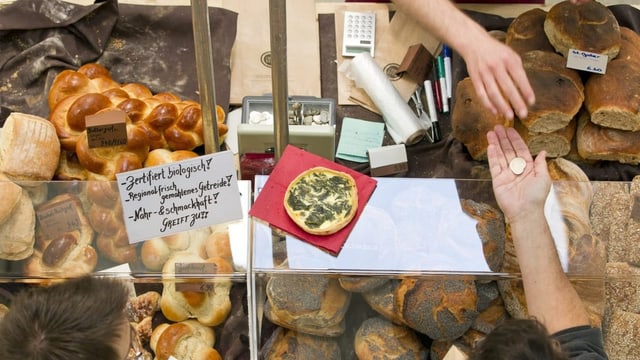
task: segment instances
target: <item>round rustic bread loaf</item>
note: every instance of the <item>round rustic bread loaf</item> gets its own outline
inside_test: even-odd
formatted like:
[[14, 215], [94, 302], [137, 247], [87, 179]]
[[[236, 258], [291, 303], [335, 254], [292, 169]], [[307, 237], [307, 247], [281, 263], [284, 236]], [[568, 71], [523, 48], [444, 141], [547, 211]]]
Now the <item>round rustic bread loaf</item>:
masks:
[[540, 8], [535, 8], [524, 12], [516, 17], [509, 26], [506, 33], [505, 43], [517, 52], [521, 54], [534, 50], [539, 50], [551, 52], [555, 52], [554, 48], [549, 41], [544, 30], [544, 22], [548, 13]]
[[579, 155], [584, 159], [589, 160], [597, 160], [614, 161], [636, 165], [640, 163], [640, 132], [622, 130], [596, 125], [590, 119], [588, 113], [585, 112], [579, 116], [576, 134], [576, 144]]
[[399, 324], [403, 324], [404, 322], [402, 316], [398, 311], [396, 303], [396, 290], [399, 286], [401, 281], [398, 279], [389, 279], [386, 283], [376, 288], [362, 293], [363, 298], [368, 305], [375, 311], [394, 323]]
[[396, 305], [406, 325], [415, 330], [428, 336], [432, 339], [443, 340], [452, 340], [458, 338], [467, 331], [478, 314], [477, 309], [477, 292], [474, 281], [460, 280], [408, 279], [403, 279], [396, 291]]
[[500, 271], [504, 260], [505, 244], [505, 228], [504, 217], [501, 211], [486, 204], [467, 199], [462, 199], [461, 204], [463, 211], [477, 221], [476, 229], [482, 243], [484, 256], [490, 270], [495, 272]]
[[557, 3], [550, 8], [544, 23], [544, 30], [552, 46], [566, 58], [570, 49], [578, 50], [607, 55], [609, 61], [615, 58], [618, 54], [620, 46], [620, 29], [617, 20], [611, 11], [604, 5], [597, 1], [589, 1], [575, 4], [568, 0]]
[[260, 350], [260, 359], [277, 360], [302, 359], [334, 359], [341, 360], [341, 355], [340, 348], [337, 341], [333, 338], [327, 337], [315, 336], [291, 330], [284, 328], [278, 327], [271, 335]]
[[272, 275], [267, 284], [266, 290], [267, 298], [265, 309], [265, 316], [273, 323], [296, 331], [319, 336], [340, 336], [345, 330], [345, 315], [351, 300], [351, 293], [342, 288], [337, 279], [321, 275]]
[[380, 317], [373, 317], [362, 322], [355, 334], [354, 344], [356, 356], [361, 360], [371, 359], [375, 359], [384, 354], [385, 358], [392, 359], [417, 360], [426, 359], [427, 355], [427, 349], [420, 341], [416, 333], [411, 329], [405, 326], [394, 324], [388, 320]]
[[532, 154], [537, 154], [544, 150], [546, 151], [546, 156], [549, 158], [563, 157], [571, 152], [577, 126], [577, 122], [575, 118], [570, 121], [568, 125], [560, 129], [550, 133], [541, 133], [531, 132], [517, 119], [514, 126], [524, 140]]
[[340, 284], [345, 290], [353, 292], [364, 292], [372, 290], [386, 283], [390, 279], [382, 277], [356, 276], [351, 277], [342, 277], [338, 279]]

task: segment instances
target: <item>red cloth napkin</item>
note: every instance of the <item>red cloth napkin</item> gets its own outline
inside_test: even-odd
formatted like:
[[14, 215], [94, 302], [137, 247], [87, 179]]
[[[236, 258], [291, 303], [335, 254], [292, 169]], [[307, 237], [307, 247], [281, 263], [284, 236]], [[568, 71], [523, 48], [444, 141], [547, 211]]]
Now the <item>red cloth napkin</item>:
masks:
[[[249, 211], [249, 215], [260, 219], [298, 238], [335, 255], [339, 253], [374, 190], [377, 185], [377, 180], [317, 155], [303, 150], [292, 145], [288, 145], [276, 165]], [[350, 174], [355, 180], [358, 191], [358, 207], [355, 217], [349, 224], [339, 231], [330, 235], [315, 235], [307, 233], [291, 220], [283, 205], [285, 192], [291, 181], [303, 171], [316, 166], [321, 166]]]

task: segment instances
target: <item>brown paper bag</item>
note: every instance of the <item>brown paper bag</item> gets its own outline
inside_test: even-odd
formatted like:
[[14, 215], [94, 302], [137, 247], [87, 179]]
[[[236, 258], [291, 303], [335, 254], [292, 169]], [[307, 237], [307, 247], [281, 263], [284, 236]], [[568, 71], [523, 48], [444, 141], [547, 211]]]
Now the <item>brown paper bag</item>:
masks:
[[[437, 50], [441, 43], [424, 30], [415, 20], [403, 13], [398, 11], [393, 17], [385, 33], [381, 34], [381, 38], [377, 45], [374, 59], [380, 66], [387, 75], [402, 98], [408, 102], [412, 94], [418, 85], [415, 81], [405, 76], [397, 76], [396, 70], [403, 59], [410, 46], [420, 43], [433, 55]], [[350, 99], [355, 102], [372, 111], [379, 113], [379, 111], [375, 105], [364, 91], [358, 88], [352, 88], [350, 95]]]
[[[240, 1], [236, 0], [220, 0], [220, 5], [238, 13], [237, 35], [231, 54], [231, 79], [230, 104], [241, 104], [244, 96], [258, 96], [272, 93], [272, 85], [270, 61], [270, 52], [271, 48], [270, 39], [269, 0]], [[319, 35], [315, 4], [314, 0], [286, 1], [287, 39], [287, 74], [288, 94], [292, 96], [321, 96]]]

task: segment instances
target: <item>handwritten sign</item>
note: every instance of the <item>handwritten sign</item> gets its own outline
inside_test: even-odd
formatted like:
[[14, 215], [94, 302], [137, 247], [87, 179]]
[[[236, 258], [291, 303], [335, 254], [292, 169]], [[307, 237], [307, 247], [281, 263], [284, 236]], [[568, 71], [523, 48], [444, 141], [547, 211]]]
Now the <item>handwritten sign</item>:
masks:
[[570, 49], [568, 53], [567, 62], [566, 67], [578, 70], [586, 71], [599, 74], [605, 74], [608, 60], [608, 55], [599, 54], [580, 50]]
[[226, 151], [167, 164], [116, 174], [123, 207], [125, 224], [129, 237], [129, 242], [134, 243], [155, 237], [164, 236], [189, 230], [242, 219], [242, 210], [240, 196], [232, 152]]
[[126, 116], [123, 110], [113, 110], [103, 111], [95, 114], [86, 116], [85, 119], [88, 145], [91, 148], [117, 146], [122, 146], [127, 145], [128, 138], [126, 128]]

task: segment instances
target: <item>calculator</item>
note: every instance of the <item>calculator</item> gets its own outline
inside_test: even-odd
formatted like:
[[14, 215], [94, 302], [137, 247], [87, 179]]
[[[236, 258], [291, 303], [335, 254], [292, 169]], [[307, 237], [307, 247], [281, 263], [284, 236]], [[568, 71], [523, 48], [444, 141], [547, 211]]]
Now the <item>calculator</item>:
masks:
[[363, 52], [369, 52], [372, 57], [374, 56], [375, 30], [376, 30], [375, 21], [375, 12], [345, 11], [344, 16], [342, 55], [346, 57], [352, 57]]

